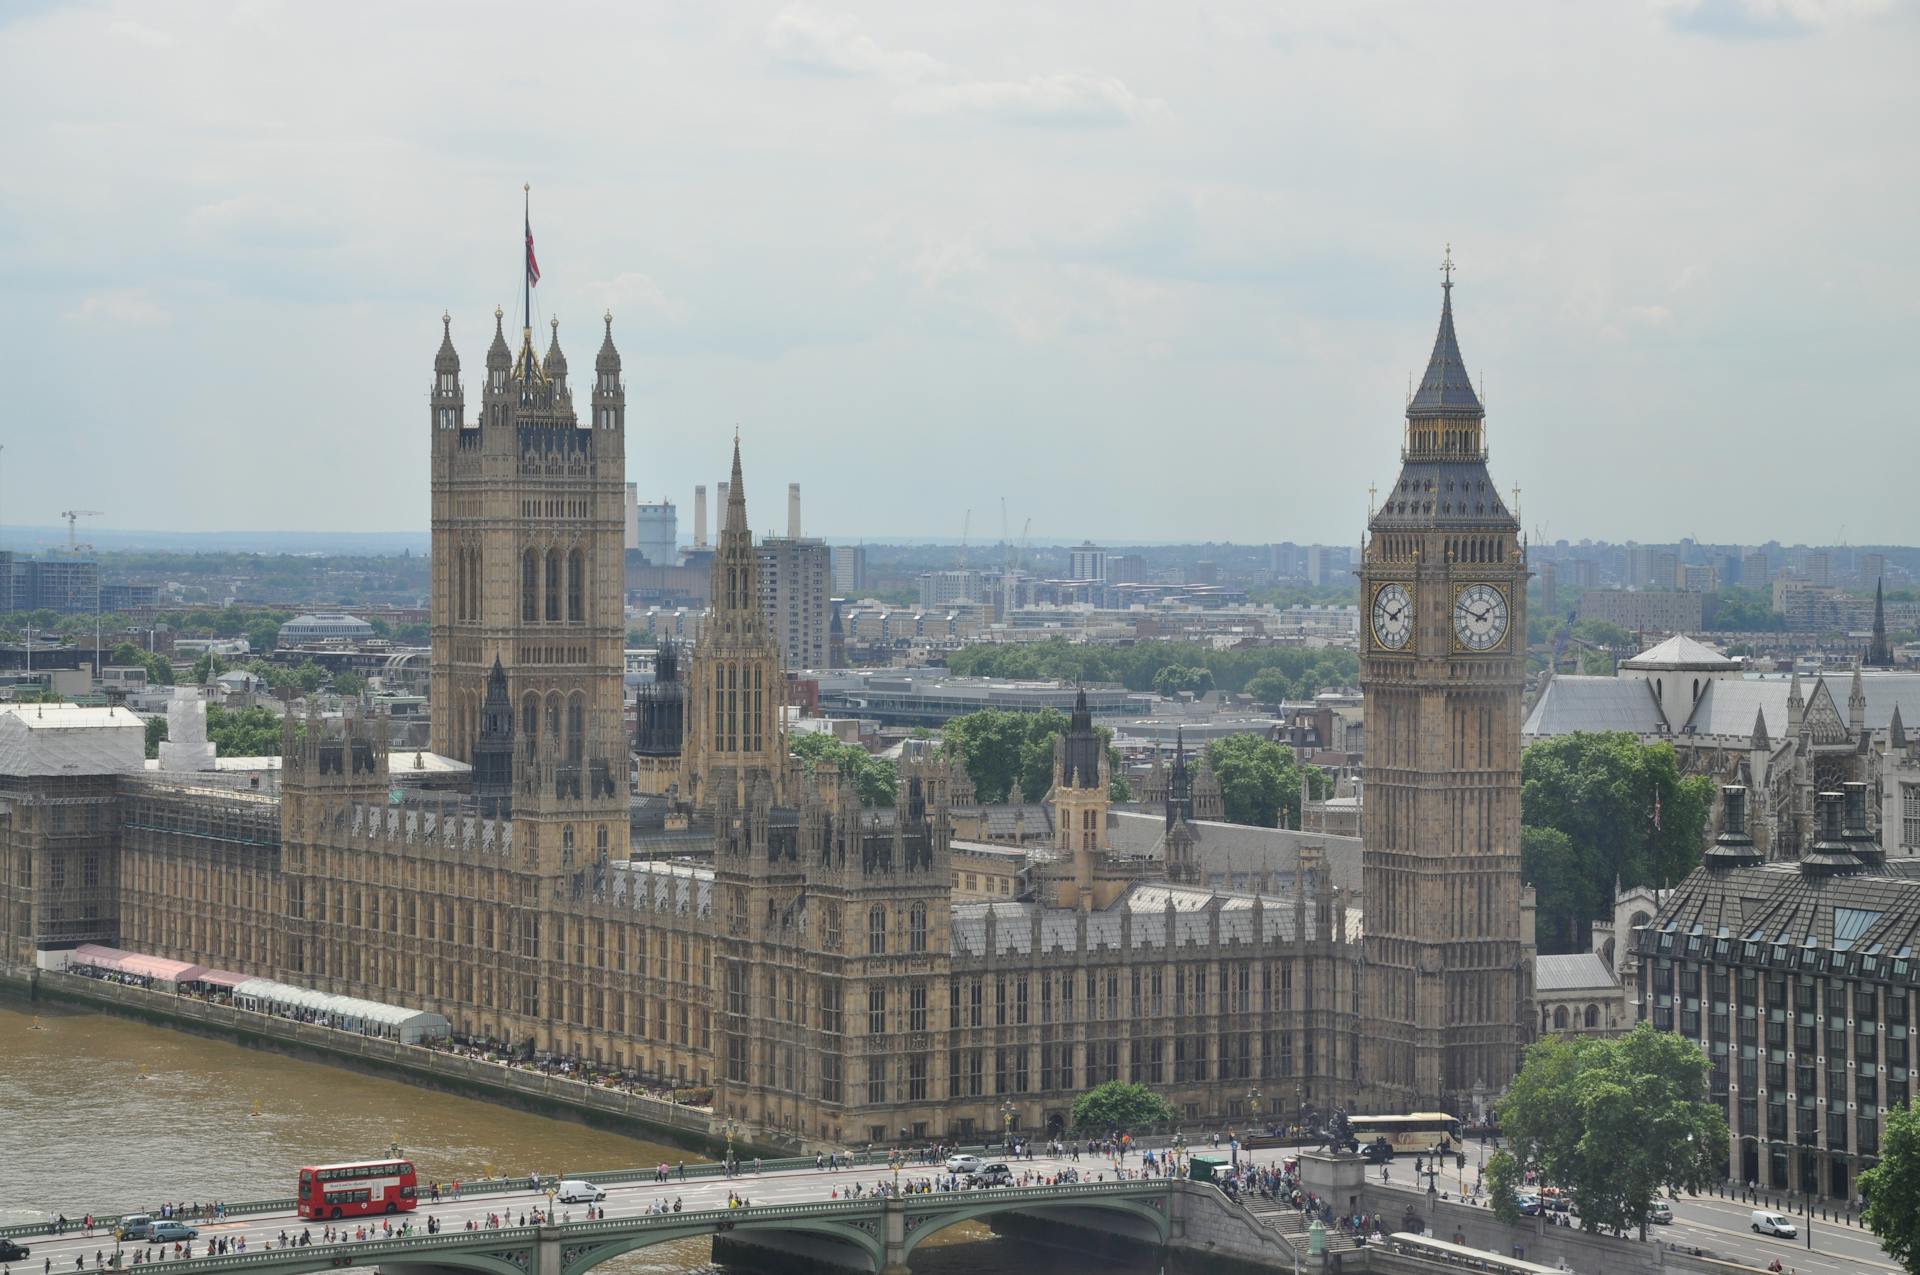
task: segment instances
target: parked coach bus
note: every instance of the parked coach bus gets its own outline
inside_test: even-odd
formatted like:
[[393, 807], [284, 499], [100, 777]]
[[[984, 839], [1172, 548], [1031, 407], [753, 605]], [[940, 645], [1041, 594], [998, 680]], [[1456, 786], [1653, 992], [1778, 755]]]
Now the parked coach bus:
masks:
[[1404, 1115], [1357, 1115], [1350, 1117], [1350, 1127], [1363, 1152], [1382, 1137], [1396, 1155], [1428, 1154], [1436, 1150], [1451, 1152], [1462, 1146], [1461, 1127], [1458, 1119], [1445, 1113], [1415, 1113]]
[[296, 1201], [298, 1216], [310, 1220], [331, 1220], [374, 1214], [392, 1214], [417, 1207], [417, 1180], [413, 1163], [403, 1160], [390, 1160], [309, 1167], [299, 1170]]

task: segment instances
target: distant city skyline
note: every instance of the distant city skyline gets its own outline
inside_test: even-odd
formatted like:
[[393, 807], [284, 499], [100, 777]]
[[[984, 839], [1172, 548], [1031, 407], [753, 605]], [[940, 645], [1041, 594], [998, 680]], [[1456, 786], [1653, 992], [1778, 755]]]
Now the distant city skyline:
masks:
[[609, 309], [627, 370], [630, 482], [681, 502], [721, 480], [735, 424], [753, 455], [758, 519], [774, 528], [781, 483], [807, 488], [807, 532], [834, 539], [957, 540], [969, 507], [974, 541], [999, 538], [999, 500], [1037, 539], [1353, 543], [1366, 521], [1368, 487], [1392, 482], [1408, 375], [1425, 365], [1439, 307], [1439, 259], [1451, 242], [1464, 361], [1485, 392], [1495, 464], [1535, 538], [1861, 544], [1913, 539], [1907, 369], [1920, 269], [1908, 222], [1917, 178], [1904, 157], [1920, 108], [1912, 61], [1920, 9], [1866, 0], [1662, 0], [1614, 6], [1343, 4], [1081, 12], [988, 3], [952, 11], [852, 3], [678, 7], [640, 14], [548, 5], [530, 59], [511, 4], [383, 9], [377, 42], [333, 8], [108, 2], [0, 11], [0, 99], [9, 109], [0, 265], [13, 432], [0, 459], [0, 519], [51, 526], [68, 507], [107, 510], [84, 530], [426, 527], [427, 384], [445, 310], [473, 401], [496, 304], [517, 328], [523, 181], [544, 275], [533, 302], [584, 367]]

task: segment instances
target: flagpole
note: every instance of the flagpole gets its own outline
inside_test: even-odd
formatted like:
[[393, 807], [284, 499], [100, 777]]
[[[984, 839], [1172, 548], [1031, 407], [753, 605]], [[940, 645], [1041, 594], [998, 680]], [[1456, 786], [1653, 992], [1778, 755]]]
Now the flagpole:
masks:
[[530, 237], [530, 183], [523, 183], [523, 212], [524, 222], [523, 245], [523, 331], [530, 333], [531, 329], [530, 310], [530, 298], [531, 278], [526, 259], [527, 241]]

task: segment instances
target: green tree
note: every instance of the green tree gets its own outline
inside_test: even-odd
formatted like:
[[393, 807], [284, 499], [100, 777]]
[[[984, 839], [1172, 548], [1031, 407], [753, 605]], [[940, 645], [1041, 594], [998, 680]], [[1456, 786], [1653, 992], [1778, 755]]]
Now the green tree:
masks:
[[1330, 778], [1319, 767], [1298, 765], [1293, 749], [1253, 733], [1229, 736], [1208, 746], [1208, 761], [1221, 786], [1227, 821], [1268, 827], [1283, 826], [1298, 827], [1303, 784], [1309, 800], [1323, 798], [1330, 789]]
[[[1548, 1038], [1529, 1047], [1523, 1067], [1497, 1108], [1500, 1124], [1519, 1162], [1538, 1166], [1545, 1182], [1572, 1191], [1582, 1228], [1591, 1233], [1637, 1226], [1644, 1241], [1648, 1207], [1660, 1191], [1701, 1190], [1725, 1171], [1729, 1135], [1724, 1113], [1706, 1094], [1709, 1063], [1696, 1045], [1644, 1022], [1619, 1038]], [[1494, 1204], [1513, 1190], [1495, 1188]]]
[[1710, 603], [1705, 628], [1717, 631], [1780, 631], [1786, 628], [1786, 616], [1772, 610], [1770, 590], [1734, 587], [1719, 590]]
[[1487, 1160], [1485, 1182], [1492, 1210], [1504, 1222], [1510, 1225], [1518, 1224], [1522, 1219], [1517, 1198], [1523, 1180], [1521, 1165], [1507, 1149], [1501, 1149]]
[[[1668, 743], [1645, 745], [1625, 732], [1581, 732], [1534, 743], [1522, 758], [1522, 822], [1529, 828], [1553, 828], [1565, 835], [1574, 853], [1572, 864], [1583, 885], [1555, 895], [1573, 911], [1548, 923], [1544, 908], [1540, 933], [1555, 935], [1560, 950], [1586, 951], [1590, 923], [1610, 907], [1616, 880], [1623, 886], [1672, 886], [1700, 863], [1713, 789], [1706, 776], [1681, 777], [1674, 748]], [[1543, 877], [1533, 877], [1536, 887], [1546, 883]]]
[[259, 620], [247, 628], [246, 634], [251, 652], [263, 654], [270, 652], [276, 647], [280, 625], [270, 620]]
[[366, 691], [368, 684], [367, 679], [361, 674], [350, 671], [343, 671], [333, 675], [331, 685], [334, 692], [344, 697], [356, 698]]
[[1860, 1175], [1858, 1189], [1869, 1199], [1861, 1220], [1881, 1241], [1886, 1252], [1909, 1272], [1920, 1271], [1920, 1115], [1907, 1103], [1903, 1102], [1888, 1112], [1878, 1163]]
[[1573, 626], [1574, 636], [1598, 645], [1616, 649], [1632, 649], [1637, 645], [1634, 634], [1618, 624], [1595, 618], [1578, 620]]
[[1071, 1114], [1074, 1129], [1086, 1134], [1102, 1134], [1113, 1131], [1128, 1132], [1169, 1123], [1176, 1117], [1171, 1104], [1143, 1084], [1108, 1081], [1078, 1096], [1073, 1103]]
[[1557, 828], [1522, 826], [1522, 878], [1536, 887], [1536, 947], [1546, 953], [1587, 950], [1579, 944], [1585, 922], [1605, 914], [1611, 903], [1610, 882], [1597, 881], [1568, 836]]
[[1292, 680], [1280, 669], [1270, 668], [1258, 672], [1246, 684], [1243, 691], [1257, 703], [1277, 706], [1287, 701], [1294, 693]]
[[163, 716], [156, 716], [145, 719], [145, 754], [148, 759], [157, 758], [159, 744], [167, 740], [169, 727], [167, 719]]
[[1120, 769], [1121, 764], [1116, 750], [1109, 748], [1108, 753], [1110, 774], [1109, 799], [1112, 804], [1123, 804], [1133, 801], [1131, 784]]
[[146, 651], [129, 642], [123, 642], [112, 648], [107, 661], [114, 665], [145, 668], [150, 684], [172, 685], [174, 678], [171, 663], [159, 653]]
[[190, 684], [205, 685], [229, 669], [226, 661], [210, 650], [205, 652], [193, 663], [189, 677]]
[[1168, 665], [1157, 671], [1153, 679], [1153, 688], [1157, 694], [1170, 698], [1183, 692], [1202, 697], [1214, 688], [1213, 674], [1209, 668], [1180, 665]]
[[893, 805], [897, 795], [898, 776], [895, 767], [856, 744], [844, 742], [825, 732], [811, 732], [790, 736], [790, 751], [805, 763], [808, 773], [812, 774], [823, 761], [831, 761], [841, 774], [853, 782], [863, 805], [868, 807]]
[[263, 706], [231, 711], [220, 705], [209, 704], [207, 708], [207, 733], [220, 756], [276, 756], [280, 754], [282, 730], [281, 719]]

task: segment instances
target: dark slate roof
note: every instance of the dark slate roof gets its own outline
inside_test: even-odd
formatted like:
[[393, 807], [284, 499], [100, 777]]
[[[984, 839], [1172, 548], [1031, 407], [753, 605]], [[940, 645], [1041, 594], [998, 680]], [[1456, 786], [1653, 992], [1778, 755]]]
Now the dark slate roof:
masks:
[[1407, 412], [1408, 417], [1445, 416], [1480, 417], [1485, 413], [1466, 372], [1455, 333], [1450, 297], [1451, 283], [1443, 285], [1443, 309], [1430, 361]]
[[1371, 525], [1376, 529], [1441, 527], [1512, 528], [1518, 525], [1506, 508], [1482, 458], [1453, 460], [1410, 459], [1404, 462], [1397, 484], [1383, 492], [1383, 500]]
[[[1636, 948], [1644, 953], [1814, 972], [1841, 964], [1858, 965], [1857, 974], [1882, 979], [1895, 975], [1891, 962], [1897, 959], [1907, 966], [1920, 942], [1920, 881], [1879, 867], [1842, 875], [1806, 875], [1792, 862], [1777, 862], [1758, 867], [1722, 870], [1696, 869], [1669, 897]], [[1913, 964], [1911, 976], [1920, 981], [1920, 963]]]

